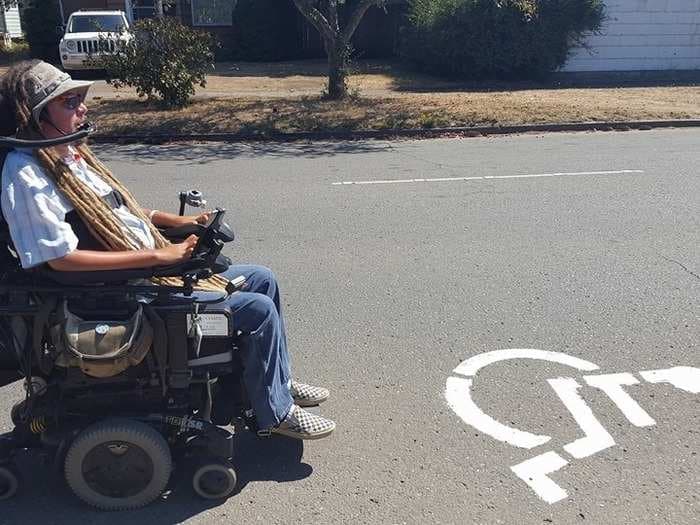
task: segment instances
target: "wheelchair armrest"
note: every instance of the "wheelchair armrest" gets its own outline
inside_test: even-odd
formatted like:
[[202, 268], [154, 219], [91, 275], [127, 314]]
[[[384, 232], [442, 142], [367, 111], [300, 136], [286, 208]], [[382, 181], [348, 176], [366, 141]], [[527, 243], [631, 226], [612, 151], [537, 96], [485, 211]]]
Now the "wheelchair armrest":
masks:
[[193, 234], [194, 234], [200, 237], [206, 228], [203, 224], [188, 224], [181, 226], [169, 228], [159, 228], [162, 235], [171, 242], [182, 242], [188, 237]]
[[202, 272], [209, 269], [212, 272], [208, 275], [221, 273], [227, 270], [232, 263], [229, 258], [221, 254], [219, 254], [211, 266], [206, 259], [198, 257], [194, 257], [186, 261], [171, 266], [153, 267], [153, 277], [163, 277], [182, 276], [186, 274], [193, 274]]
[[[155, 277], [181, 277], [188, 274], [196, 274], [210, 268], [205, 260], [197, 258], [193, 258], [174, 265], [122, 270], [86, 271], [87, 272], [56, 271], [47, 267], [41, 269], [40, 274], [54, 282], [67, 286], [75, 286], [126, 282], [131, 280], [148, 279]], [[231, 262], [226, 256], [219, 255], [211, 269], [213, 273], [220, 273], [224, 271], [230, 266]]]
[[148, 279], [153, 277], [153, 268], [132, 269], [124, 270], [86, 271], [56, 271], [49, 268], [42, 268], [40, 274], [44, 277], [58, 284], [69, 286], [74, 286], [89, 285], [107, 283], [119, 283], [139, 279]]

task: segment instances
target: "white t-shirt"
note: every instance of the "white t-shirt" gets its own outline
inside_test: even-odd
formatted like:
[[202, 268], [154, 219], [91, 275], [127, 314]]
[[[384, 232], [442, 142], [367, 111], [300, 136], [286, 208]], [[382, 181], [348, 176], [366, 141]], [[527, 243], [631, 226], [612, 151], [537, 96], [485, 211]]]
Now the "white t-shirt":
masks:
[[[5, 161], [2, 173], [2, 192], [0, 201], [4, 218], [8, 225], [15, 249], [24, 268], [30, 268], [54, 259], [62, 257], [74, 251], [78, 245], [78, 239], [70, 226], [65, 220], [66, 214], [73, 210], [73, 206], [60, 192], [53, 181], [46, 175], [43, 168], [29, 150], [18, 149], [9, 153]], [[112, 211], [121, 222], [125, 231], [130, 231], [138, 240], [144, 249], [153, 249], [155, 244], [148, 225], [130, 212], [126, 206], [122, 205]], [[77, 155], [64, 159], [73, 174], [83, 182], [99, 196], [103, 197], [111, 192], [112, 188], [90, 169], [86, 162]]]

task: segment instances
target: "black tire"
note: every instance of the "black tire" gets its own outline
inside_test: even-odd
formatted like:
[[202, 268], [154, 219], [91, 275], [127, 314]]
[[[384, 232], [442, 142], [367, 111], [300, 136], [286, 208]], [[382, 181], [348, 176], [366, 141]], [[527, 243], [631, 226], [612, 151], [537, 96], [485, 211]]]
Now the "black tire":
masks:
[[68, 448], [65, 461], [65, 476], [69, 486], [78, 497], [91, 506], [104, 510], [128, 510], [143, 507], [158, 498], [166, 487], [172, 471], [172, 459], [168, 444], [160, 433], [145, 423], [126, 419], [112, 419], [95, 424], [82, 431]]
[[11, 411], [11, 418], [12, 422], [15, 426], [19, 426], [23, 421], [23, 417], [25, 409], [26, 404], [24, 400], [17, 402], [12, 406]]
[[12, 498], [18, 491], [20, 483], [18, 474], [15, 469], [15, 468], [9, 465], [0, 465], [0, 501], [3, 501]]
[[199, 463], [199, 465], [194, 471], [192, 479], [192, 485], [196, 494], [204, 499], [211, 500], [223, 499], [227, 498], [234, 492], [237, 482], [236, 472], [231, 463], [225, 460], [212, 458]]

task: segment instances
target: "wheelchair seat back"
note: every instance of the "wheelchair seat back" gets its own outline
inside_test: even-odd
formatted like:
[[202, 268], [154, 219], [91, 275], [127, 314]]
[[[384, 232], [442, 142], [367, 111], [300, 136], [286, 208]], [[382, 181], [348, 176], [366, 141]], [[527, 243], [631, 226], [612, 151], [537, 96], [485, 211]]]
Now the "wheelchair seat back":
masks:
[[[0, 208], [0, 280], [7, 281], [8, 277], [7, 273], [14, 274], [22, 271], [19, 259], [15, 252], [9, 230], [9, 227]], [[4, 168], [5, 160], [10, 150], [9, 149], [0, 147], [0, 175]], [[2, 188], [0, 185], [0, 197]]]

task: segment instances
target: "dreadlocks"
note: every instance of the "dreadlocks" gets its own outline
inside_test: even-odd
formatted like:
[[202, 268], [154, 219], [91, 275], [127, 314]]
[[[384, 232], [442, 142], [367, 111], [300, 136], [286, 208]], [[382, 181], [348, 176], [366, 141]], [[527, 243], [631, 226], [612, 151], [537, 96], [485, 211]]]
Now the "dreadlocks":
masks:
[[[68, 166], [53, 148], [36, 149], [34, 155], [62, 194], [72, 205], [88, 229], [107, 251], [126, 251], [143, 249], [141, 242], [102, 199], [91, 188], [74, 176]], [[41, 61], [31, 60], [18, 63], [9, 69], [0, 82], [0, 92], [2, 96], [2, 114], [3, 128], [12, 127], [12, 120], [18, 137], [30, 139], [42, 137], [38, 123], [33, 120], [25, 80], [25, 73]], [[84, 142], [75, 147], [93, 171], [108, 184], [122, 194], [126, 205], [130, 212], [148, 225], [155, 242], [155, 248], [162, 248], [170, 244], [144, 213], [142, 208], [124, 185], [116, 179], [107, 167], [101, 163]], [[218, 275], [198, 283], [197, 289], [219, 291], [224, 289], [228, 281]], [[183, 281], [178, 278], [153, 278], [154, 284], [181, 286]]]

